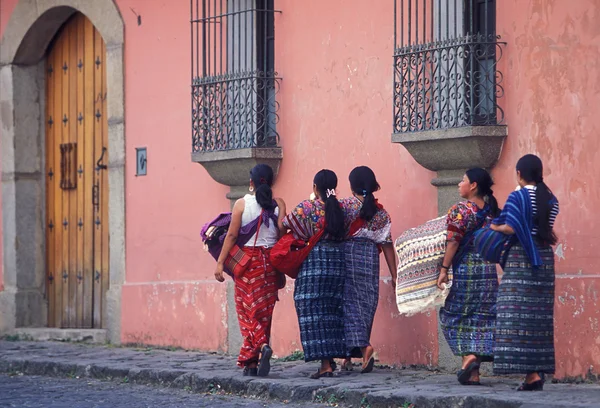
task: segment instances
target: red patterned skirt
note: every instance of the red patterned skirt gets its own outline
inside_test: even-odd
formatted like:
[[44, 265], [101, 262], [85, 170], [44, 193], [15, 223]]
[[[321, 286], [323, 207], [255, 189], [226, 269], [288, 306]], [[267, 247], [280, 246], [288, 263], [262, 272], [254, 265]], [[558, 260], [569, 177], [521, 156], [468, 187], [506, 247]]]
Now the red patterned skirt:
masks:
[[272, 319], [275, 303], [278, 299], [278, 272], [274, 270], [269, 261], [269, 249], [258, 247], [244, 247], [244, 251], [253, 256], [248, 269], [241, 278], [235, 279], [235, 300], [237, 313], [243, 341], [238, 360], [238, 365], [242, 367], [258, 362], [261, 348], [265, 343], [269, 345]]

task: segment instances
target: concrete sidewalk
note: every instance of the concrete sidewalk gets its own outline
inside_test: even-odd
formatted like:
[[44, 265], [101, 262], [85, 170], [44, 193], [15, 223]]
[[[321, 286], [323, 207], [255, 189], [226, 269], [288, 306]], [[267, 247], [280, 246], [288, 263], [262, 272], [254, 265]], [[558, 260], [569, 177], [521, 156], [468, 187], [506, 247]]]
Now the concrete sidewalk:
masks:
[[161, 350], [151, 348], [139, 349], [50, 342], [16, 342], [0, 341], [0, 371], [5, 373], [105, 379], [179, 388], [200, 393], [229, 393], [268, 400], [321, 402], [332, 405], [372, 408], [381, 407], [407, 407], [414, 403], [414, 408], [439, 407], [600, 407], [600, 384], [546, 384], [544, 392], [517, 392], [513, 389], [519, 384], [520, 378], [482, 378], [483, 387], [466, 387], [458, 384], [455, 376], [407, 369], [376, 368], [373, 373], [361, 375], [358, 370], [348, 373], [340, 373], [336, 377], [314, 380], [306, 377], [318, 368], [318, 363], [286, 362], [274, 360], [270, 376], [266, 378], [244, 377], [232, 357], [206, 353]]

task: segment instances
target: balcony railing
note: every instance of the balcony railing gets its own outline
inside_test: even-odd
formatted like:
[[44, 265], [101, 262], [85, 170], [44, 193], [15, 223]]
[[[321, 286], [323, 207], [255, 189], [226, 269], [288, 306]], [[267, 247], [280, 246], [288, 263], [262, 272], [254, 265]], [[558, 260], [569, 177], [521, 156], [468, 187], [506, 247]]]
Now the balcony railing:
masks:
[[276, 99], [280, 79], [274, 69], [274, 17], [273, 0], [191, 0], [192, 74], [192, 152], [206, 152], [258, 147], [273, 147], [278, 145], [279, 137], [277, 130], [279, 105]]
[[495, 2], [488, 0], [395, 0], [395, 36], [397, 47], [394, 54], [394, 133], [417, 132], [471, 126], [498, 125], [504, 123], [504, 113], [499, 103], [504, 93], [502, 73], [498, 69], [498, 62], [502, 55], [503, 44], [495, 33]]

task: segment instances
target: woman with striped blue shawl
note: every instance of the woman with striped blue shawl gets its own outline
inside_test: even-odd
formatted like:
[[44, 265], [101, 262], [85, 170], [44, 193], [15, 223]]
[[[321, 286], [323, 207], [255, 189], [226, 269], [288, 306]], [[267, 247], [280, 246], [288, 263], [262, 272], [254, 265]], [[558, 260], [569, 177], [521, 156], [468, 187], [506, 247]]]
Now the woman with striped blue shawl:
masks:
[[554, 254], [551, 246], [557, 242], [553, 227], [559, 208], [558, 200], [543, 181], [543, 165], [539, 157], [529, 154], [521, 158], [516, 165], [516, 170], [520, 189], [510, 194], [500, 217], [494, 220], [491, 229], [514, 236], [504, 267], [504, 274], [499, 289], [497, 305], [496, 340], [494, 351], [494, 374], [526, 374], [525, 380], [517, 391], [542, 391], [544, 383], [544, 373], [554, 373], [555, 367], [553, 308], [554, 310]]

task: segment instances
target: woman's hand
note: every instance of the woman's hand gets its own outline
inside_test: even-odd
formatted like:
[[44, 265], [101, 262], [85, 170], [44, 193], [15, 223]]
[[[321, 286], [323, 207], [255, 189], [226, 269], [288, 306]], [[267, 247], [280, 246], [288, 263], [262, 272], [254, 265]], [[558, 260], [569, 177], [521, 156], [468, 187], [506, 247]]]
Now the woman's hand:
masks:
[[449, 282], [447, 270], [444, 268], [443, 267], [440, 271], [440, 274], [437, 283], [438, 288], [442, 290], [446, 289], [445, 288], [443, 284], [446, 283], [446, 284]]
[[214, 273], [215, 279], [219, 282], [223, 282], [225, 281], [224, 274], [224, 270], [223, 272], [224, 267], [223, 264], [219, 263], [217, 263], [217, 265], [216, 269]]
[[511, 235], [515, 234], [515, 232], [513, 228], [506, 224], [499, 225], [493, 224], [489, 227], [494, 231], [503, 233], [507, 235]]

